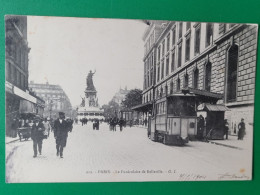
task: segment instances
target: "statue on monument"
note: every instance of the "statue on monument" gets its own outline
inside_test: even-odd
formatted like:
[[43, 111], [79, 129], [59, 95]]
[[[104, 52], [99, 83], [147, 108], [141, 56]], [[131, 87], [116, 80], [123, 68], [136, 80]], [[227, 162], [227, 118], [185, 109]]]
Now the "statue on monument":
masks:
[[91, 69], [87, 76], [87, 81], [86, 79], [87, 83], [87, 90], [94, 90], [95, 92], [95, 88], [93, 82], [93, 75], [94, 75], [96, 71], [93, 73], [92, 73]]
[[85, 99], [81, 97], [82, 99], [82, 101], [80, 105], [81, 107], [85, 107]]

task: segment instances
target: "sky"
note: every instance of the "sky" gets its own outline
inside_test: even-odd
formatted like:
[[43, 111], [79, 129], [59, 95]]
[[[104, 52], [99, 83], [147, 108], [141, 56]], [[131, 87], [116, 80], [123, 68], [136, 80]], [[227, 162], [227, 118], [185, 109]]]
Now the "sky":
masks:
[[139, 20], [105, 19], [81, 18], [55, 17], [48, 17], [28, 16], [28, 44], [31, 49], [29, 55], [29, 81], [36, 83], [46, 83], [60, 85], [68, 96], [73, 106], [81, 104], [81, 95], [83, 98], [86, 85], [86, 77], [90, 70], [96, 71], [93, 79], [100, 105], [107, 104], [118, 90], [127, 86], [128, 89], [143, 88], [143, 67], [144, 45], [142, 38], [147, 25]]

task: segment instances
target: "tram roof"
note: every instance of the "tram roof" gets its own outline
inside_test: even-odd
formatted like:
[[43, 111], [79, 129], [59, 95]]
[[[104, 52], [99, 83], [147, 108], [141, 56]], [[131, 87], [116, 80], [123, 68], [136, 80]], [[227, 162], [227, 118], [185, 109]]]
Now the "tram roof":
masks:
[[204, 103], [198, 106], [198, 111], [211, 111], [220, 112], [218, 111], [222, 112], [229, 111], [230, 109], [224, 105], [222, 104], [217, 104], [213, 105], [208, 103]]
[[185, 88], [181, 90], [183, 92], [181, 93], [188, 94], [193, 94], [199, 96], [210, 98], [216, 99], [218, 100], [223, 98], [223, 94], [211, 92], [209, 91], [197, 89], [189, 88]]

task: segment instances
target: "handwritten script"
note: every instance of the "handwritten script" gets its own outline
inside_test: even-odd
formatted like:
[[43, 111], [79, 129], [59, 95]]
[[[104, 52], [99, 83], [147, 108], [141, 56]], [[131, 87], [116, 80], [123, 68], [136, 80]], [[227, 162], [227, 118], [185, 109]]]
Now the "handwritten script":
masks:
[[195, 174], [189, 174], [181, 173], [179, 176], [178, 180], [181, 181], [192, 181], [205, 180], [206, 178], [206, 176], [205, 175]]
[[251, 179], [249, 177], [243, 174], [241, 175], [226, 173], [222, 174], [219, 174], [218, 180], [219, 178], [219, 180], [232, 179], [246, 179], [244, 180]]

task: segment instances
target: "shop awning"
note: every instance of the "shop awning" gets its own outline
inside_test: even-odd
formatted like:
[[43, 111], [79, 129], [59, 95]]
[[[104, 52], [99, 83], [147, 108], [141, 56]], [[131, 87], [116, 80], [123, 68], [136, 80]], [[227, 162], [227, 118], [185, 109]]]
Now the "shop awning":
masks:
[[229, 108], [222, 104], [214, 104], [216, 105], [208, 104], [205, 103], [198, 106], [198, 111], [210, 111], [214, 112], [215, 110], [215, 112], [220, 111], [224, 112], [225, 111], [229, 111]]
[[131, 108], [133, 110], [140, 112], [147, 112], [151, 110], [152, 110], [152, 106], [153, 106], [152, 102], [148, 102], [144, 104], [140, 104]]

